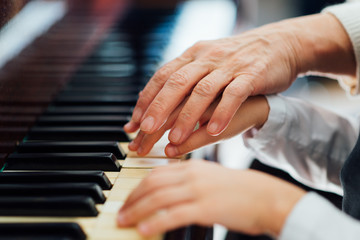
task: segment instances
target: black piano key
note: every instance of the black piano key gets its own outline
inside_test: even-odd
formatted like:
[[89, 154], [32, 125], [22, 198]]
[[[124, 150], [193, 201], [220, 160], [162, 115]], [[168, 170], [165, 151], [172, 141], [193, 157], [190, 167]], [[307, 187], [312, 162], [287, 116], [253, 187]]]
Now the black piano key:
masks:
[[73, 106], [50, 106], [43, 115], [120, 115], [131, 116], [133, 109], [132, 107], [126, 106]]
[[108, 178], [103, 171], [55, 171], [27, 172], [29, 171], [24, 172], [2, 171], [4, 172], [0, 172], [0, 184], [15, 183], [23, 184], [38, 183], [93, 183], [97, 184], [104, 190], [111, 190], [112, 184]]
[[84, 196], [91, 197], [95, 203], [104, 203], [106, 198], [105, 197], [100, 186], [94, 183], [36, 183], [31, 184], [27, 183], [23, 184], [7, 184], [0, 184], [0, 189], [1, 197], [34, 197], [71, 196]]
[[59, 96], [55, 99], [53, 104], [56, 105], [65, 106], [72, 105], [70, 106], [78, 105], [99, 106], [103, 105], [124, 106], [135, 106], [138, 96], [136, 95], [120, 95], [118, 96]]
[[125, 132], [122, 127], [101, 127], [98, 126], [94, 127], [34, 127], [30, 129], [27, 136], [27, 140], [56, 140], [63, 141], [61, 140], [76, 141], [114, 141], [127, 142], [130, 140], [128, 136]]
[[90, 197], [80, 196], [73, 196], [69, 197], [0, 197], [0, 216], [64, 216], [97, 216], [98, 212], [96, 208], [95, 203]]
[[39, 126], [122, 126], [126, 124], [126, 123], [130, 121], [131, 117], [118, 115], [118, 116], [107, 115], [107, 116], [92, 115], [74, 116], [64, 115], [66, 116], [57, 115], [59, 116], [40, 116], [37, 120], [36, 125]]
[[111, 153], [13, 153], [8, 156], [5, 168], [7, 170], [92, 170], [115, 171], [120, 171], [121, 167], [115, 156]]
[[17, 147], [17, 152], [22, 153], [52, 153], [65, 152], [69, 153], [76, 152], [110, 152], [114, 154], [117, 159], [125, 159], [126, 155], [123, 149], [119, 146], [118, 142], [86, 142], [62, 141], [64, 142], [58, 141], [29, 141], [20, 143]]
[[47, 239], [56, 240], [84, 240], [88, 237], [77, 223], [65, 223], [61, 222], [53, 223], [0, 223], [0, 233], [1, 231], [0, 239], [15, 240], [20, 240], [18, 239], [27, 240], [43, 240]]

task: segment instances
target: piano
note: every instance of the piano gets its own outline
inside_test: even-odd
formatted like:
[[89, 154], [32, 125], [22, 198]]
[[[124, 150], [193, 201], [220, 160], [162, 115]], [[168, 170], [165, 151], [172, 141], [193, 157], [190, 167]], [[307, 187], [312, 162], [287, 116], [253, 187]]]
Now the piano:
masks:
[[[156, 166], [177, 162], [183, 159], [169, 159], [164, 156], [161, 143], [144, 159], [127, 150], [127, 144], [133, 136], [126, 134], [122, 127], [130, 118], [139, 90], [143, 88], [163, 58], [182, 8], [167, 1], [165, 7], [150, 8], [147, 1], [105, 0], [32, 0], [6, 0], [0, 2], [0, 181], [0, 239], [112, 239], [137, 240], [144, 239], [133, 229], [117, 229], [115, 220], [118, 209], [131, 191]], [[207, 230], [188, 226], [150, 239], [205, 239]]]

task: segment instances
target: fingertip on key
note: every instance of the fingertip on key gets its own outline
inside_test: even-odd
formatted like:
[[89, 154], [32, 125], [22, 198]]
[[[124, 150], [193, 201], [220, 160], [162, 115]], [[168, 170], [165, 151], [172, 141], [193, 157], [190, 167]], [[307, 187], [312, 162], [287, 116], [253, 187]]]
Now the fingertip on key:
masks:
[[145, 155], [145, 151], [143, 147], [141, 145], [137, 150], [137, 154], [140, 156], [144, 156]]
[[131, 121], [127, 123], [126, 123], [123, 128], [124, 128], [124, 131], [128, 133], [132, 133], [138, 130], [139, 126], [140, 125], [132, 121]]
[[133, 124], [131, 121], [129, 122], [124, 125], [124, 129], [126, 132], [130, 132], [132, 129]]
[[137, 151], [137, 150], [139, 146], [135, 141], [131, 141], [128, 146], [129, 150], [133, 151]]

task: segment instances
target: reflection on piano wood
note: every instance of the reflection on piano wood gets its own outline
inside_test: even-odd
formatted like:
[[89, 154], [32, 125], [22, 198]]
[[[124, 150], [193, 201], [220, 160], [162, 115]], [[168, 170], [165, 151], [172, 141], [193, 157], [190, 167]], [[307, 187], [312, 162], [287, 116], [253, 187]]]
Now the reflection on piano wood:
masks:
[[[142, 239], [134, 229], [120, 229], [116, 227], [116, 214], [121, 205], [133, 188], [156, 166], [180, 161], [180, 159], [167, 159], [161, 154], [154, 153], [151, 158], [139, 158], [133, 153], [126, 154], [126, 144], [130, 139], [121, 126], [129, 119], [133, 107], [137, 99], [137, 92], [142, 88], [160, 60], [176, 17], [176, 9], [162, 9], [149, 11], [145, 9], [128, 8], [125, 1], [115, 0], [83, 1], [62, 1], [68, 10], [65, 16], [3, 67], [0, 71], [0, 157], [2, 167], [0, 174], [0, 239], [18, 236], [27, 239]], [[162, 235], [151, 239], [163, 239]]]

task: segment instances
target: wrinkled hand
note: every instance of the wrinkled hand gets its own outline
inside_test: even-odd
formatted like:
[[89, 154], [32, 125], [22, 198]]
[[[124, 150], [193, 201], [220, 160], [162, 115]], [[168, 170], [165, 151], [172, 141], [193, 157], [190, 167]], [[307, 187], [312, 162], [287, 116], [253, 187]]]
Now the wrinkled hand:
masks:
[[191, 134], [197, 122], [212, 102], [222, 94], [221, 99], [212, 116], [207, 127], [208, 132], [212, 135], [218, 135], [226, 128], [238, 108], [249, 96], [264, 93], [276, 92], [286, 89], [295, 78], [297, 74], [296, 61], [291, 43], [292, 36], [278, 26], [260, 28], [235, 37], [212, 41], [203, 41], [196, 44], [179, 57], [167, 64], [157, 71], [141, 93], [133, 114], [132, 121], [124, 128], [130, 132], [135, 131], [139, 126], [142, 131], [150, 134], [160, 129], [170, 115], [189, 93], [190, 97], [180, 112], [169, 136], [169, 140], [175, 144], [180, 144]]
[[189, 48], [184, 54], [160, 68], [154, 75], [141, 93], [133, 113], [132, 120], [123, 128], [128, 132], [133, 132], [140, 128], [144, 133], [151, 134], [159, 130], [179, 104], [188, 96], [188, 99], [175, 120], [169, 135], [169, 140], [176, 145], [182, 143], [191, 135], [196, 124], [209, 106], [217, 97], [221, 99], [210, 118], [207, 130], [210, 135], [218, 135], [226, 128], [236, 111], [248, 96], [278, 92], [288, 88], [298, 74], [310, 71], [356, 76], [356, 64], [351, 42], [342, 26], [332, 14], [318, 14], [270, 24], [233, 37], [212, 41], [202, 41]]
[[298, 188], [269, 175], [255, 171], [244, 171], [227, 169], [217, 164], [203, 161], [190, 161], [185, 163], [173, 164], [153, 170], [130, 195], [119, 212], [117, 224], [121, 227], [127, 227], [136, 224], [141, 234], [148, 236], [160, 233], [190, 224], [197, 224], [208, 226], [218, 223], [230, 229], [251, 234], [258, 234], [269, 233], [278, 235], [288, 215], [295, 204], [305, 193]]
[[[176, 145], [170, 143], [166, 146], [165, 151], [166, 155], [170, 157], [179, 156], [206, 145], [230, 138], [252, 127], [260, 128], [266, 121], [270, 110], [266, 98], [263, 96], [255, 96], [247, 99], [237, 111], [226, 130], [219, 135], [215, 136], [211, 136], [206, 132], [207, 124], [219, 101], [219, 100], [214, 101], [202, 116], [199, 121], [199, 128], [192, 133], [182, 144]], [[142, 131], [139, 132], [135, 138], [129, 145], [129, 149], [132, 151], [137, 151], [138, 155], [143, 156], [149, 152], [153, 146], [162, 136], [166, 131], [172, 127], [186, 101], [186, 99], [182, 104], [178, 106], [174, 112], [170, 116], [164, 125], [159, 130], [152, 134], [147, 134]]]

